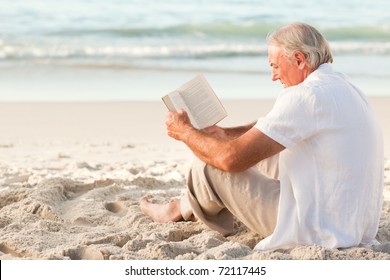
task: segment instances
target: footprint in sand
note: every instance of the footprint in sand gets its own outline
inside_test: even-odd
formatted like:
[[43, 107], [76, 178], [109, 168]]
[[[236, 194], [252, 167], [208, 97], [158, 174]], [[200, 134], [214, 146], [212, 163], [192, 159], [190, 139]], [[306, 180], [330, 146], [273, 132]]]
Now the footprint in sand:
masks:
[[17, 252], [10, 247], [5, 244], [0, 244], [0, 252], [4, 254], [8, 254], [14, 257], [19, 258], [23, 257], [23, 255]]
[[84, 217], [78, 217], [78, 218], [73, 221], [73, 222], [75, 225], [84, 226], [90, 227], [95, 226], [93, 222], [91, 222], [88, 218]]
[[104, 260], [104, 257], [102, 253], [98, 249], [89, 247], [81, 246], [83, 247], [78, 247], [74, 249], [68, 249], [63, 252], [63, 256], [67, 256], [72, 260]]
[[104, 205], [104, 206], [107, 210], [120, 216], [125, 216], [127, 213], [127, 209], [122, 203], [118, 202], [109, 202]]

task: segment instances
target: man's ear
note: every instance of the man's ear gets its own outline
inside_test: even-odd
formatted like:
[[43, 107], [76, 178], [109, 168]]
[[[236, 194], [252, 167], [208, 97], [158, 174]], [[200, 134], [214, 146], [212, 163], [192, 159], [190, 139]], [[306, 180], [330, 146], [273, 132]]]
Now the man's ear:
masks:
[[298, 68], [302, 70], [305, 66], [306, 64], [306, 60], [305, 56], [302, 52], [298, 51], [297, 50], [294, 54], [294, 58], [297, 66], [298, 66]]

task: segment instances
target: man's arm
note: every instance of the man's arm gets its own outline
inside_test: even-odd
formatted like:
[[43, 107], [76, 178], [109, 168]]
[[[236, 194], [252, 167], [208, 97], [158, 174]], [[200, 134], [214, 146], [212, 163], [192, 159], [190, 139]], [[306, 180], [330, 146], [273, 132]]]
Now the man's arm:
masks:
[[221, 139], [230, 140], [234, 139], [242, 135], [252, 128], [256, 123], [257, 122], [254, 122], [247, 125], [240, 126], [236, 127], [223, 128], [216, 125], [203, 129], [202, 131], [215, 137], [217, 137]]
[[186, 113], [181, 109], [178, 113], [168, 113], [166, 123], [169, 136], [177, 140], [184, 142], [194, 153], [200, 159], [208, 164], [225, 171], [232, 172], [239, 172], [247, 169], [262, 160], [283, 151], [284, 147], [257, 129], [252, 126], [246, 132], [235, 138], [223, 137], [217, 137], [213, 134], [198, 130], [192, 126]]

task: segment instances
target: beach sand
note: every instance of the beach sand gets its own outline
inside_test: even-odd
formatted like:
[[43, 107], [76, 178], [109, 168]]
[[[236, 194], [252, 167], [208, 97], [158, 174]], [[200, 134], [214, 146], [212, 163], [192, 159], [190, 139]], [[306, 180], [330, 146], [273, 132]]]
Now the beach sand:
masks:
[[[121, 260], [126, 259], [335, 259], [390, 259], [390, 110], [390, 97], [369, 98], [383, 126], [385, 142], [385, 181], [384, 200], [379, 230], [377, 238], [381, 245], [368, 248], [328, 249], [317, 246], [299, 246], [289, 251], [259, 252], [251, 250], [262, 237], [249, 231], [241, 223], [236, 222], [237, 233], [226, 238], [197, 222], [183, 222], [159, 224], [142, 214], [139, 208], [139, 199], [146, 194], [152, 195], [154, 201], [165, 202], [184, 193], [187, 173], [192, 161], [192, 155], [184, 145], [169, 138], [165, 132], [165, 108], [162, 102], [68, 103], [0, 103], [0, 259], [95, 259]], [[267, 113], [273, 104], [273, 100], [259, 100], [233, 101], [223, 101], [230, 116], [221, 125], [237, 125], [250, 122]]]

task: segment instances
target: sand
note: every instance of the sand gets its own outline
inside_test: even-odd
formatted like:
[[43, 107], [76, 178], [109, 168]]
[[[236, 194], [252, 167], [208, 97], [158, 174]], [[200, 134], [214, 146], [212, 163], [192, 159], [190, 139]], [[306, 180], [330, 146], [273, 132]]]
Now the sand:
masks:
[[[186, 176], [192, 160], [192, 155], [184, 145], [166, 137], [164, 123], [165, 107], [159, 102], [73, 103], [0, 103], [0, 259], [58, 259], [62, 260], [99, 259], [121, 260], [126, 259], [220, 259], [390, 259], [390, 174], [389, 139], [390, 98], [369, 98], [383, 125], [386, 146], [384, 202], [377, 239], [381, 244], [370, 248], [328, 249], [317, 246], [299, 246], [289, 251], [259, 252], [252, 250], [262, 237], [249, 231], [240, 222], [236, 221], [237, 234], [225, 238], [217, 232], [212, 231], [199, 222], [184, 222], [159, 224], [142, 214], [139, 208], [139, 198], [147, 194], [153, 195], [154, 201], [165, 202], [172, 197], [179, 197], [185, 190]], [[249, 122], [266, 113], [272, 106], [273, 100], [253, 100], [249, 101], [224, 101], [229, 116], [221, 125], [236, 125]]]

